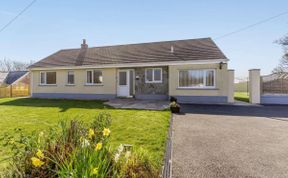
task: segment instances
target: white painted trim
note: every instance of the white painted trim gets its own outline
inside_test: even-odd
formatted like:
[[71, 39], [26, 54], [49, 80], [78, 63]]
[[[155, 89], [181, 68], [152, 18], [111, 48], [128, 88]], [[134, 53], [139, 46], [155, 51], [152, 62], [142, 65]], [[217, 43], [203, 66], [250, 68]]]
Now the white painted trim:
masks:
[[[39, 86], [56, 86], [57, 84], [57, 72], [55, 71], [40, 71], [40, 75], [39, 79], [40, 81], [39, 82]], [[55, 72], [56, 74], [56, 83], [54, 84], [47, 84], [47, 72]], [[44, 73], [45, 75], [44, 79], [45, 77], [45, 83], [41, 83], [41, 73]]]
[[[67, 71], [67, 76], [66, 85], [69, 86], [75, 86], [75, 74], [74, 70], [71, 70]], [[72, 84], [73, 83], [69, 83], [69, 72], [73, 72], [74, 79], [74, 83]]]
[[[85, 85], [88, 86], [103, 86], [104, 79], [103, 75], [103, 71], [101, 70], [86, 70], [86, 80]], [[100, 83], [94, 83], [94, 71], [100, 71], [102, 75], [102, 82]], [[92, 78], [92, 83], [88, 83], [87, 78], [88, 80], [87, 72], [90, 71], [92, 72], [91, 80]]]
[[[130, 95], [130, 71], [134, 69], [118, 69], [117, 72], [117, 78], [116, 83], [117, 85], [116, 94], [119, 98], [119, 87], [127, 87], [128, 89], [128, 94], [127, 96], [123, 96], [129, 98], [134, 97]], [[125, 85], [120, 85], [120, 72], [126, 72], [126, 80], [127, 84]], [[135, 87], [135, 79], [133, 83], [134, 85]], [[133, 91], [135, 88], [134, 86]], [[134, 71], [133, 73], [135, 73]], [[133, 77], [134, 79], [134, 76]]]
[[[163, 79], [162, 78], [162, 68], [150, 68], [146, 68], [145, 71], [145, 83], [162, 83]], [[160, 69], [161, 73], [160, 74], [160, 80], [159, 81], [155, 81], [154, 78], [154, 70], [159, 70]], [[150, 70], [148, 69], [152, 69], [152, 81], [148, 81], [147, 78], [147, 70]]]
[[[39, 85], [45, 85], [46, 83], [46, 72], [41, 72], [43, 71], [40, 72], [39, 81]], [[41, 74], [43, 73], [44, 75], [44, 83], [42, 83], [41, 78]]]
[[39, 84], [39, 86], [57, 86], [57, 84]]
[[227, 62], [230, 60], [226, 59], [212, 59], [210, 60], [199, 60], [181, 61], [174, 61], [156, 62], [138, 63], [119, 64], [115, 64], [99, 65], [94, 65], [76, 66], [67, 66], [59, 67], [35, 68], [31, 68], [29, 69], [33, 71], [46, 70], [50, 70], [77, 69], [94, 69], [109, 68], [113, 68], [132, 67], [145, 67], [164, 66], [178, 65], [195, 64], [216, 64], [222, 62]]
[[[177, 89], [216, 89], [216, 79], [217, 75], [216, 73], [216, 69], [179, 69], [178, 72], [178, 84]], [[194, 71], [192, 70], [196, 71], [198, 70], [205, 71], [204, 79], [203, 83], [206, 85], [206, 71], [213, 71], [214, 73], [214, 78], [213, 80], [214, 86], [203, 86], [201, 87], [202, 86], [188, 87], [181, 87], [180, 84], [180, 78], [179, 80], [180, 74], [179, 76], [180, 71], [192, 71], [190, 70]]]

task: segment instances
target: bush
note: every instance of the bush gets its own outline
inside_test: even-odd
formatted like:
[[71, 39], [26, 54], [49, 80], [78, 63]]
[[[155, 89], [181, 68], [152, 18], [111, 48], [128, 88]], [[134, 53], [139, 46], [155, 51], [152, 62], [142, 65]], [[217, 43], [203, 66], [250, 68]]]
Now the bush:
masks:
[[148, 153], [141, 149], [133, 151], [132, 149], [127, 150], [127, 146], [121, 145], [116, 152], [111, 150], [109, 142], [110, 132], [109, 128], [111, 124], [111, 116], [106, 113], [100, 113], [93, 121], [88, 128], [82, 122], [75, 120], [68, 121], [64, 120], [60, 121], [57, 128], [52, 127], [46, 132], [34, 132], [30, 135], [25, 135], [23, 131], [19, 129], [15, 130], [14, 136], [10, 136], [9, 134], [5, 134], [2, 138], [4, 145], [10, 148], [12, 152], [12, 157], [11, 164], [1, 176], [6, 177], [87, 177], [85, 178], [94, 177], [158, 177], [158, 171], [152, 163]]
[[177, 104], [177, 98], [172, 96], [170, 98], [170, 102], [176, 102]]

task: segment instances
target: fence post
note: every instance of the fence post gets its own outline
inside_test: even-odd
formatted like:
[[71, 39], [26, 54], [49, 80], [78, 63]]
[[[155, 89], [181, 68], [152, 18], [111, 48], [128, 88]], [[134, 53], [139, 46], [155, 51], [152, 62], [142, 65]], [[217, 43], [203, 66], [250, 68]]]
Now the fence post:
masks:
[[252, 69], [250, 70], [249, 71], [249, 99], [250, 103], [257, 104], [261, 103], [260, 102], [260, 92], [261, 94], [260, 89], [260, 69]]
[[10, 98], [14, 97], [13, 96], [13, 94], [12, 91], [13, 93], [12, 85], [10, 85]]
[[233, 103], [234, 101], [234, 70], [228, 70], [228, 101], [229, 103]]

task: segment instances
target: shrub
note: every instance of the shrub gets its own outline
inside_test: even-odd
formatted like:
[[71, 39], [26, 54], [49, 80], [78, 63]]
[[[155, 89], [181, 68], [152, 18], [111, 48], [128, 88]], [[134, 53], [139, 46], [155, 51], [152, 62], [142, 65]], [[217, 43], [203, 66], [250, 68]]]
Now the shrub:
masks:
[[177, 104], [177, 98], [172, 96], [170, 98], [170, 102], [176, 102]]

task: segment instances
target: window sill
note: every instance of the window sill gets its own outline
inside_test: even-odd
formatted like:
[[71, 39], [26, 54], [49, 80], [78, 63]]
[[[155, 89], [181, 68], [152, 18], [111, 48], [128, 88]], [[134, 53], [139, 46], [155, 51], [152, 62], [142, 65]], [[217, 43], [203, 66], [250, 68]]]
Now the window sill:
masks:
[[57, 86], [57, 84], [39, 84], [39, 86]]
[[185, 87], [187, 88], [183, 87], [178, 87], [175, 89], [180, 90], [219, 90], [219, 88], [193, 88]]
[[158, 83], [159, 84], [163, 82], [161, 81], [156, 81], [148, 82], [150, 81], [145, 81], [145, 83], [149, 84], [153, 84], [153, 83], [157, 84]]
[[67, 84], [64, 86], [75, 86], [75, 84]]
[[86, 84], [83, 86], [105, 86], [102, 84]]

